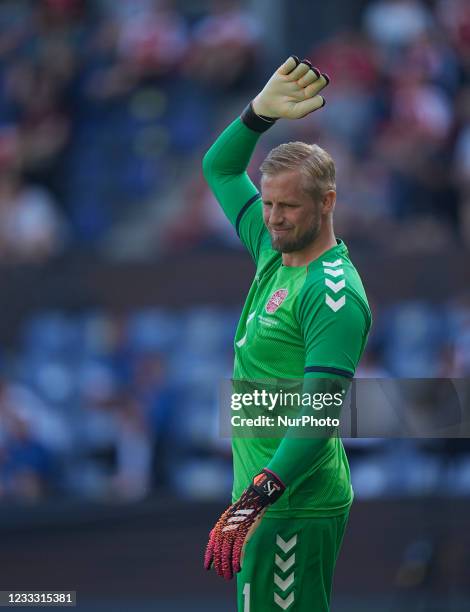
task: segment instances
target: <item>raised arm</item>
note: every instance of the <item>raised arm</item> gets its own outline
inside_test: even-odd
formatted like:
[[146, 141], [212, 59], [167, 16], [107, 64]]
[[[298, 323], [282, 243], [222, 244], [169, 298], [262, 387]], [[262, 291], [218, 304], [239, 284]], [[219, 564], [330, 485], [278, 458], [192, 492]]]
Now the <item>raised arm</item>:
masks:
[[261, 134], [272, 126], [278, 118], [298, 119], [324, 106], [324, 98], [317, 94], [329, 83], [328, 77], [317, 70], [306, 60], [300, 62], [295, 56], [291, 56], [276, 70], [263, 89], [246, 108], [241, 115], [226, 128], [207, 152], [203, 160], [203, 170], [206, 180], [229, 220], [235, 228], [242, 241], [256, 260], [258, 255], [261, 238], [265, 230], [261, 212], [261, 199], [258, 190], [249, 177], [246, 171], [255, 147]]

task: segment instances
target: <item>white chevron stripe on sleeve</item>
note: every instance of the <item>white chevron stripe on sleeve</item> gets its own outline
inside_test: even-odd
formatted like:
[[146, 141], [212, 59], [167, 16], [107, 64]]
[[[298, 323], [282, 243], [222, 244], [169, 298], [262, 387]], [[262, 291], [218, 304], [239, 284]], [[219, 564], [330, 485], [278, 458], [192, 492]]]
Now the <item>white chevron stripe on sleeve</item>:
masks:
[[324, 261], [323, 264], [324, 267], [336, 267], [340, 265], [342, 265], [342, 259], [340, 258], [332, 262], [330, 262]]
[[346, 300], [346, 296], [344, 296], [344, 295], [337, 300], [332, 299], [328, 294], [325, 294], [325, 301], [328, 306], [335, 312], [339, 311], [345, 304]]
[[327, 278], [325, 278], [325, 283], [327, 287], [331, 289], [334, 293], [336, 293], [345, 287], [345, 279], [343, 279], [337, 282], [335, 282]]
[[341, 268], [335, 270], [326, 268], [324, 269], [324, 273], [334, 277], [338, 277], [339, 276], [344, 275], [344, 270], [345, 269]]

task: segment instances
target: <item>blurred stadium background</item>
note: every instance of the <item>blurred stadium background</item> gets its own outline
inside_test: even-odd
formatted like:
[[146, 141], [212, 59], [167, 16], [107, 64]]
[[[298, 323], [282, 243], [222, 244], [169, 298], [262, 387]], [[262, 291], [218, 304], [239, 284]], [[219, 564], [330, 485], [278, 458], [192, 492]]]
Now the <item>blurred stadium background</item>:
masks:
[[[232, 336], [253, 268], [202, 180], [200, 158], [222, 127], [239, 113], [285, 56], [294, 52], [331, 74], [326, 108], [311, 119], [277, 125], [260, 143], [251, 170], [255, 179], [259, 163], [274, 143], [297, 139], [318, 142], [334, 155], [338, 173], [337, 234], [345, 240], [363, 277], [374, 312], [375, 326], [358, 375], [366, 377], [464, 378], [470, 375], [470, 7], [468, 0], [331, 0], [327, 3], [277, 0], [30, 0], [3, 0], [0, 4], [0, 340], [0, 473], [1, 589], [76, 589], [81, 610], [161, 610], [166, 612], [234, 610], [233, 587], [201, 570], [201, 555], [209, 528], [228, 500], [231, 483], [230, 446], [217, 432], [217, 394], [221, 379], [231, 376]], [[470, 610], [470, 443], [466, 440], [356, 440], [348, 444], [356, 499], [336, 578], [333, 612]]]

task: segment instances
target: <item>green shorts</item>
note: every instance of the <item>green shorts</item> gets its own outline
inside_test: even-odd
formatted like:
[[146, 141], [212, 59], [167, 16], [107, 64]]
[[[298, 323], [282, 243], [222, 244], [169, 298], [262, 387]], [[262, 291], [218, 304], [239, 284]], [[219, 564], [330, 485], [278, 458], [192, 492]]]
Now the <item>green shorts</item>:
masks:
[[339, 516], [326, 518], [284, 519], [264, 517], [246, 545], [241, 571], [237, 576], [237, 590], [238, 612], [279, 612], [284, 609], [293, 612], [328, 612], [334, 570], [350, 511]]

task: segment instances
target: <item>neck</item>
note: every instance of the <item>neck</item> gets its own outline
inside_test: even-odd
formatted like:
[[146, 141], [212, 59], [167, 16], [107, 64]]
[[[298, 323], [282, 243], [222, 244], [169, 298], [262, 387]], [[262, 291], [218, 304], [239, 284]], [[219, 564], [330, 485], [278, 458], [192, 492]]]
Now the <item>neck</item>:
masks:
[[294, 267], [303, 266], [308, 264], [318, 258], [325, 252], [333, 247], [337, 246], [336, 238], [332, 227], [328, 227], [328, 230], [319, 234], [317, 238], [308, 246], [301, 250], [288, 253], [282, 253], [283, 266]]

